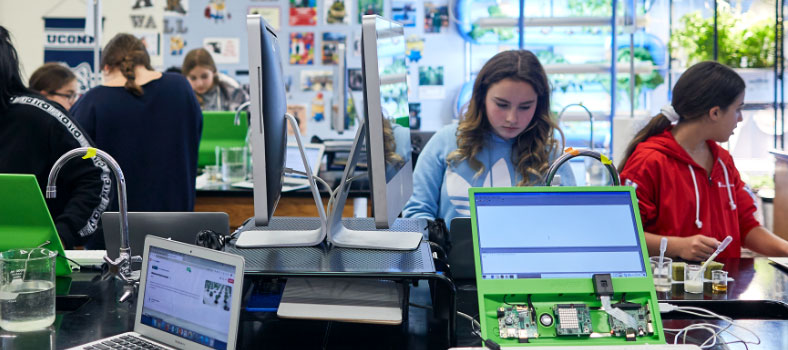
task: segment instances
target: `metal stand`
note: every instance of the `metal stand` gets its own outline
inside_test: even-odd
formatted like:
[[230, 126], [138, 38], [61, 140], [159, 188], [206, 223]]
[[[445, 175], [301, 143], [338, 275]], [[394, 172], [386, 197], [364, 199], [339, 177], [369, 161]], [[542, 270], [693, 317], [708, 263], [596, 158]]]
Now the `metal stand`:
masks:
[[[295, 136], [306, 172], [308, 178], [311, 191], [318, 211], [320, 223], [320, 227], [315, 229], [303, 230], [286, 230], [276, 231], [251, 229], [247, 231], [243, 231], [236, 242], [236, 246], [241, 248], [272, 247], [311, 246], [320, 244], [325, 238], [327, 230], [326, 215], [315, 180], [305, 153], [299, 133], [296, 131]], [[297, 121], [291, 114], [286, 114], [285, 117], [291, 124], [293, 130], [299, 130]]]
[[338, 189], [333, 208], [329, 208], [330, 212], [327, 224], [328, 229], [327, 238], [328, 242], [339, 247], [369, 249], [394, 250], [413, 250], [417, 248], [425, 236], [419, 232], [396, 232], [376, 230], [352, 230], [344, 226], [341, 216], [350, 188], [350, 182], [357, 163], [362, 144], [362, 140], [368, 126], [363, 120], [359, 120], [359, 124], [340, 185]]

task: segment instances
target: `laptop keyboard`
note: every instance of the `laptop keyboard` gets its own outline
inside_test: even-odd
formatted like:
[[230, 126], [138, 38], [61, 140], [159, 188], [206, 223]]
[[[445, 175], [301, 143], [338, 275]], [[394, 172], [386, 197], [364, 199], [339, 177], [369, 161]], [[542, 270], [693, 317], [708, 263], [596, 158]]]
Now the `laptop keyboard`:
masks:
[[111, 349], [113, 350], [117, 349], [132, 350], [166, 350], [164, 348], [140, 338], [129, 335], [113, 338], [101, 342], [101, 343], [83, 347], [84, 350], [107, 350]]

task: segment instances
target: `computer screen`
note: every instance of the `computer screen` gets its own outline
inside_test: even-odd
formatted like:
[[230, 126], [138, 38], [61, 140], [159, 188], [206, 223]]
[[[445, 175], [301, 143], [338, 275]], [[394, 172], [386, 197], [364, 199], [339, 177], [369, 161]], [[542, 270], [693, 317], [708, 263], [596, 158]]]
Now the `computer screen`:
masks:
[[140, 323], [202, 345], [216, 349], [226, 349], [229, 337], [232, 297], [232, 291], [236, 286], [235, 266], [161, 248], [151, 246], [149, 251], [144, 294]]
[[[299, 149], [297, 145], [288, 144], [287, 148], [286, 163], [286, 167], [299, 172], [306, 172]], [[319, 166], [323, 153], [320, 148], [305, 146], [304, 149], [308, 164], [312, 167], [312, 172], [317, 173], [316, 166]], [[287, 176], [304, 178], [306, 177], [298, 174], [290, 174]]]
[[482, 279], [562, 278], [591, 278], [593, 274], [608, 273], [613, 277], [647, 277], [630, 192], [517, 192], [497, 193], [475, 193], [476, 220]]
[[256, 226], [266, 226], [273, 214], [281, 193], [286, 152], [283, 152], [287, 144], [286, 127], [286, 92], [283, 77], [279, 46], [275, 32], [259, 15], [248, 15], [247, 20], [249, 60], [250, 95], [250, 111], [251, 137], [253, 153], [254, 200], [255, 222]]
[[365, 140], [367, 147], [368, 167], [376, 228], [388, 228], [399, 214], [412, 193], [412, 168], [409, 123], [406, 49], [403, 27], [399, 24], [374, 15], [369, 15], [362, 18], [362, 64], [366, 130]]

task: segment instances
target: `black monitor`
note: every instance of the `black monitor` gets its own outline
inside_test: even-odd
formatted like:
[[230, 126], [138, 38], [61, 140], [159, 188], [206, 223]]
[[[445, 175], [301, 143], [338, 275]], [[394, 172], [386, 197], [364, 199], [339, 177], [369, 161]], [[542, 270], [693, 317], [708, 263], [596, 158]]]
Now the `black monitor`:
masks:
[[283, 77], [280, 49], [276, 33], [260, 16], [249, 15], [247, 19], [250, 91], [250, 106], [249, 106], [253, 163], [254, 195], [254, 217], [256, 226], [267, 226], [273, 214], [280, 197], [283, 180], [287, 140], [285, 113], [287, 108], [286, 101], [286, 93]]

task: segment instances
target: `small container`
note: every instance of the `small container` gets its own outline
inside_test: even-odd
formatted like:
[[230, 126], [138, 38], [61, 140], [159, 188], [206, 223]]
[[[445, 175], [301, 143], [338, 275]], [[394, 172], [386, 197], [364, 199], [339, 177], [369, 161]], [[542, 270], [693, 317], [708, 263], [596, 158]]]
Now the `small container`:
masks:
[[727, 293], [727, 285], [728, 281], [727, 278], [727, 271], [720, 270], [712, 271], [711, 277], [712, 285], [712, 293]]
[[685, 268], [684, 275], [684, 289], [685, 293], [691, 293], [696, 294], [703, 293], [703, 275], [700, 265], [692, 265], [688, 264]]
[[52, 325], [55, 319], [55, 262], [56, 252], [43, 248], [33, 248], [31, 249], [14, 249], [0, 253], [0, 327], [8, 331], [17, 332], [24, 332], [44, 329]]
[[654, 257], [650, 257], [650, 260], [655, 287], [657, 292], [670, 292], [672, 284], [672, 266], [673, 262], [671, 258], [667, 257], [663, 257], [662, 265], [659, 267], [659, 257], [658, 256]]

